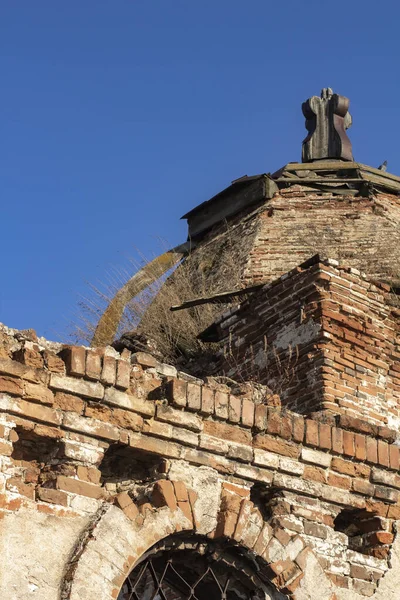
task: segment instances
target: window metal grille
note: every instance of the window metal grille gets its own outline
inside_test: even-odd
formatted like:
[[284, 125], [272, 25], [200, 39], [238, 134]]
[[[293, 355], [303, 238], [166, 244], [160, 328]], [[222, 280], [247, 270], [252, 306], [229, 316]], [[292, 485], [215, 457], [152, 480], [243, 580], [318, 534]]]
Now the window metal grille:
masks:
[[118, 600], [277, 600], [283, 600], [287, 597], [282, 595], [263, 578], [259, 567], [253, 557], [246, 556], [237, 548], [232, 548], [227, 544], [223, 547], [196, 542], [177, 543], [174, 539], [171, 545], [165, 544], [161, 547], [154, 548], [133, 570], [126, 580], [118, 596]]

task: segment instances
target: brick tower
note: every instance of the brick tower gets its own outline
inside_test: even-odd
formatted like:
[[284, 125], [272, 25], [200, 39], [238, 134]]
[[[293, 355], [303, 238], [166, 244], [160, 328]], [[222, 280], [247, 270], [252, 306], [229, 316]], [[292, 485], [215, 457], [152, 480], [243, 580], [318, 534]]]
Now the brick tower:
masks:
[[[34, 331], [16, 331], [0, 325], [0, 597], [9, 600], [149, 600], [290, 600], [399, 600], [400, 542], [396, 529], [400, 514], [400, 405], [400, 314], [396, 292], [398, 251], [394, 239], [399, 230], [399, 178], [354, 162], [346, 131], [351, 123], [347, 99], [327, 89], [302, 105], [308, 134], [303, 144], [303, 163], [290, 163], [275, 174], [240, 178], [226, 190], [186, 215], [194, 248], [188, 259], [209, 288], [209, 296], [189, 299], [175, 313], [216, 305], [218, 315], [201, 334], [203, 346], [212, 345], [214, 377], [205, 376], [210, 366], [201, 362], [204, 376], [194, 377], [160, 360], [159, 356], [126, 348], [69, 346], [38, 339]], [[238, 273], [237, 285], [213, 294], [213, 283], [222, 277], [233, 285], [232, 268]], [[231, 307], [221, 315], [221, 303]]]

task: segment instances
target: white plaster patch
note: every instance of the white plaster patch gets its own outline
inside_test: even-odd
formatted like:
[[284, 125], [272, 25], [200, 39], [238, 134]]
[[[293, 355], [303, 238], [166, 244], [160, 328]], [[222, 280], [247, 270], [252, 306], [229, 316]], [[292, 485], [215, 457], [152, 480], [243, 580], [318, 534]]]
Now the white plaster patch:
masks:
[[171, 468], [169, 474], [171, 480], [182, 481], [189, 488], [193, 489], [197, 494], [197, 498], [194, 509], [196, 520], [200, 525], [197, 533], [206, 534], [212, 531], [216, 526], [219, 508], [221, 491], [221, 483], [215, 470], [205, 466], [197, 467], [192, 466], [183, 461], [172, 461]]
[[278, 334], [274, 342], [274, 346], [279, 349], [286, 349], [290, 347], [295, 347], [302, 344], [306, 344], [313, 340], [320, 331], [321, 329], [321, 325], [310, 319], [299, 325], [292, 323], [282, 328]]

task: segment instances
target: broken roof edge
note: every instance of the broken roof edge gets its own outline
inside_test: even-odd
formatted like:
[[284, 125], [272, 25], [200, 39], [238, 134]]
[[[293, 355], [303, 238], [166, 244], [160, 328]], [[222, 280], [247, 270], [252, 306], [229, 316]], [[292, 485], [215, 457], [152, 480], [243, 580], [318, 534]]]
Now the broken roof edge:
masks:
[[[204, 210], [208, 205], [230, 193], [234, 189], [241, 187], [245, 187], [255, 181], [263, 178], [269, 179], [275, 183], [275, 180], [279, 179], [284, 171], [338, 171], [357, 170], [363, 175], [360, 179], [360, 182], [368, 180], [368, 174], [379, 176], [381, 185], [385, 186], [386, 181], [390, 189], [394, 189], [390, 182], [395, 182], [395, 189], [400, 188], [400, 177], [395, 175], [359, 162], [329, 159], [305, 163], [289, 162], [273, 173], [265, 173], [249, 176], [246, 175], [232, 181], [231, 184], [207, 200], [198, 205], [183, 215], [180, 219], [187, 219]], [[376, 179], [372, 178], [373, 183], [377, 183]]]
[[400, 177], [388, 172], [359, 162], [330, 159], [323, 159], [308, 163], [289, 162], [273, 173], [271, 174], [271, 178], [275, 179], [279, 178], [283, 171], [335, 171], [356, 170], [365, 171], [383, 177], [384, 179], [393, 180], [400, 183]]
[[268, 178], [272, 180], [271, 174], [267, 173], [263, 173], [256, 175], [248, 176], [246, 175], [232, 181], [230, 185], [209, 199], [203, 202], [192, 209], [181, 217], [181, 219], [186, 219], [192, 216], [198, 212], [204, 209], [207, 205], [229, 193], [233, 188], [244, 187], [248, 184], [260, 179], [264, 178]]

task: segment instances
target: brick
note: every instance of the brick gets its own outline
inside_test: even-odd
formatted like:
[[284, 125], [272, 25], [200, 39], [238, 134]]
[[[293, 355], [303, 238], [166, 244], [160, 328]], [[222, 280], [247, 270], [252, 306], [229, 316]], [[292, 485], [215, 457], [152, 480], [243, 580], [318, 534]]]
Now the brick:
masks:
[[207, 435], [201, 433], [200, 438], [199, 448], [207, 450], [220, 454], [227, 454], [229, 449], [229, 445], [227, 441], [222, 439]]
[[193, 521], [193, 517], [191, 509], [190, 504], [188, 501], [182, 502], [184, 501], [178, 501], [178, 507], [183, 513], [186, 518], [187, 518], [191, 525], [190, 526], [191, 528]]
[[368, 581], [372, 580], [377, 581], [383, 574], [383, 573], [375, 571], [369, 567], [367, 567], [360, 565], [350, 565], [350, 576], [357, 579], [362, 579]]
[[378, 451], [377, 440], [372, 438], [367, 437], [366, 440], [367, 457], [366, 458], [367, 461], [373, 463], [377, 463], [378, 461]]
[[96, 499], [99, 499], [102, 495], [102, 490], [99, 486], [61, 475], [58, 475], [56, 482], [56, 486], [58, 490], [63, 490], [63, 491]]
[[281, 437], [289, 441], [292, 437], [292, 421], [291, 417], [285, 414], [282, 414], [281, 423], [281, 428], [280, 433]]
[[85, 405], [84, 401], [77, 396], [60, 392], [56, 392], [53, 402], [54, 407], [57, 407], [65, 411], [71, 411], [80, 414], [82, 413]]
[[208, 415], [213, 415], [215, 410], [214, 401], [214, 391], [207, 386], [202, 386], [201, 403], [201, 413]]
[[355, 436], [355, 458], [362, 461], [366, 460], [367, 455], [366, 446], [366, 437], [363, 435], [356, 433]]
[[358, 527], [360, 532], [365, 533], [369, 533], [384, 530], [386, 529], [387, 524], [386, 520], [376, 516], [370, 516], [370, 518], [364, 519], [358, 522]]
[[64, 431], [57, 427], [51, 427], [47, 425], [39, 424], [35, 424], [34, 429], [35, 433], [41, 437], [56, 439], [62, 439], [65, 435]]
[[254, 439], [254, 448], [258, 448], [293, 458], [297, 458], [300, 452], [298, 446], [291, 442], [277, 439], [272, 436], [268, 435], [258, 434]]
[[62, 412], [51, 408], [22, 400], [11, 398], [0, 394], [0, 410], [10, 412], [19, 415], [23, 415], [23, 417], [44, 422], [58, 425], [61, 424], [62, 418]]
[[86, 354], [86, 362], [85, 373], [87, 378], [92, 380], [99, 381], [100, 379], [102, 368], [102, 362], [101, 355], [95, 350], [89, 350]]
[[245, 398], [243, 398], [242, 403], [242, 413], [241, 420], [242, 424], [246, 427], [253, 427], [254, 423], [255, 406], [253, 401]]
[[172, 481], [175, 493], [176, 498], [178, 502], [188, 502], [189, 498], [187, 489], [184, 483], [179, 481]]
[[397, 503], [399, 498], [399, 492], [396, 490], [377, 485], [376, 487], [375, 485], [375, 492], [374, 496], [379, 499], [392, 503]]
[[293, 460], [282, 456], [279, 460], [279, 467], [281, 471], [292, 474], [297, 475], [302, 475], [304, 471], [304, 465], [296, 460]]
[[[135, 448], [156, 454], [160, 454], [165, 458], [181, 458], [182, 452], [182, 446], [165, 440], [145, 436], [138, 433], [131, 433], [129, 437], [129, 445]], [[191, 457], [193, 462], [197, 462], [193, 457]]]
[[250, 495], [250, 489], [247, 487], [245, 487], [224, 481], [222, 484], [223, 490], [226, 492], [230, 492], [243, 498], [249, 499]]
[[238, 517], [238, 514], [229, 511], [223, 512], [218, 513], [217, 524], [215, 531], [215, 537], [217, 538], [223, 536], [231, 538], [234, 533]]
[[397, 474], [388, 472], [384, 470], [376, 468], [373, 468], [371, 474], [371, 482], [386, 485], [397, 488], [400, 488], [400, 478]]
[[272, 469], [277, 469], [279, 465], [279, 455], [275, 454], [259, 449], [254, 449], [254, 464], [257, 465], [271, 468]]
[[38, 369], [42, 369], [44, 365], [44, 360], [37, 348], [37, 345], [33, 348], [25, 347], [18, 351], [14, 353], [13, 358], [26, 365]]
[[200, 411], [201, 407], [201, 386], [194, 383], [187, 383], [187, 405], [190, 410], [196, 411]]
[[306, 547], [302, 550], [301, 550], [295, 559], [296, 564], [298, 564], [298, 565], [302, 571], [304, 571], [306, 567], [307, 561], [309, 557], [312, 552], [311, 548], [307, 547]]
[[156, 507], [168, 506], [173, 511], [177, 509], [177, 502], [172, 482], [167, 480], [160, 480], [155, 483], [153, 490], [151, 494], [151, 498], [152, 504]]
[[390, 469], [396, 470], [396, 471], [400, 470], [400, 449], [398, 446], [391, 444], [389, 447], [389, 457]]
[[325, 526], [314, 522], [304, 521], [304, 533], [311, 536], [320, 538], [321, 539], [325, 539], [328, 537], [328, 533], [329, 529]]
[[17, 379], [14, 379], [10, 377], [0, 377], [0, 392], [1, 392], [17, 396], [22, 396], [24, 391], [23, 382]]
[[384, 545], [388, 544], [392, 544], [394, 540], [394, 534], [382, 531], [376, 531], [378, 532], [373, 532], [368, 538], [368, 540], [371, 545], [380, 544]]
[[154, 368], [158, 366], [158, 362], [156, 358], [155, 358], [149, 354], [144, 352], [135, 352], [137, 353], [133, 353], [131, 358], [131, 362], [134, 363], [138, 364], [146, 368]]
[[274, 532], [274, 534], [276, 538], [282, 545], [283, 546], [287, 546], [291, 539], [291, 537], [287, 532], [282, 529], [277, 528]]
[[333, 488], [329, 486], [323, 486], [321, 492], [322, 499], [333, 503], [350, 506], [356, 508], [361, 509], [365, 508], [366, 503], [364, 498], [361, 498], [342, 489]]
[[96, 399], [102, 399], [104, 395], [104, 387], [98, 382], [91, 382], [70, 377], [59, 375], [55, 373], [51, 373], [50, 380], [50, 387], [56, 390], [67, 392], [81, 396]]
[[116, 377], [116, 360], [113, 356], [109, 356], [105, 355], [103, 358], [103, 363], [101, 375], [100, 380], [103, 384], [111, 386], [115, 385]]
[[130, 363], [124, 360], [117, 360], [116, 383], [115, 382], [116, 387], [126, 391], [129, 387], [130, 383], [130, 376], [131, 368]]
[[323, 452], [307, 448], [303, 448], [301, 452], [301, 458], [303, 461], [325, 467], [329, 467], [331, 463], [332, 459], [331, 455]]
[[378, 440], [378, 462], [380, 465], [388, 467], [389, 465], [389, 448], [387, 443], [381, 440]]
[[242, 399], [232, 394], [229, 394], [228, 415], [228, 421], [235, 423], [239, 423], [241, 419], [242, 413]]
[[400, 506], [390, 506], [388, 507], [387, 516], [390, 519], [400, 520]]
[[24, 387], [24, 396], [26, 400], [31, 400], [42, 403], [48, 405], [52, 405], [54, 401], [54, 396], [53, 392], [43, 385], [25, 382]]
[[352, 476], [369, 477], [370, 473], [370, 469], [367, 465], [359, 464], [355, 463], [351, 461], [342, 459], [338, 457], [333, 457], [332, 459], [331, 468], [336, 471], [340, 473]]
[[303, 474], [304, 478], [310, 480], [322, 483], [326, 483], [326, 473], [325, 469], [320, 469], [322, 468], [306, 465], [304, 468], [304, 472]]
[[292, 437], [294, 441], [302, 443], [304, 439], [305, 426], [304, 422], [304, 418], [299, 416], [294, 415], [293, 420]]
[[39, 487], [37, 490], [37, 495], [38, 499], [44, 502], [50, 503], [67, 507], [68, 505], [68, 496], [65, 492], [58, 490], [43, 487]]
[[334, 453], [341, 454], [343, 453], [343, 430], [335, 427], [333, 427], [332, 430], [332, 450]]
[[0, 358], [0, 374], [10, 375], [14, 377], [20, 378], [35, 383], [41, 383], [46, 384], [46, 374], [42, 371], [29, 366], [24, 365], [16, 361], [10, 359], [4, 358]]
[[96, 403], [90, 403], [85, 406], [84, 416], [94, 419], [97, 419], [106, 423], [110, 423], [112, 418], [112, 409], [109, 407], [102, 404]]
[[94, 467], [89, 467], [77, 465], [77, 477], [81, 480], [89, 482], [89, 483], [98, 484], [100, 483], [101, 475], [101, 471]]
[[86, 367], [86, 355], [85, 348], [77, 346], [69, 346], [64, 348], [58, 355], [64, 360], [66, 367], [67, 374], [75, 376], [82, 377], [85, 375]]
[[251, 446], [252, 440], [251, 432], [245, 429], [235, 425], [231, 425], [227, 423], [223, 423], [215, 421], [207, 420], [204, 424], [203, 432], [208, 435], [219, 438], [228, 442], [234, 442]]
[[117, 408], [113, 408], [110, 419], [110, 424], [127, 429], [133, 431], [141, 431], [143, 427], [144, 421], [142, 416], [138, 414], [134, 413], [130, 411]]
[[255, 505], [250, 500], [242, 499], [240, 504], [240, 508], [236, 525], [235, 530], [233, 536], [235, 540], [240, 541], [245, 529], [248, 524], [251, 513]]
[[353, 457], [355, 456], [355, 446], [354, 433], [344, 430], [343, 433], [343, 450], [344, 454], [348, 456]]
[[[283, 588], [281, 588], [282, 593], [288, 594], [292, 596], [295, 592], [299, 586], [301, 582], [304, 577], [304, 573], [302, 573], [293, 569], [289, 572], [291, 577], [290, 580], [286, 582]], [[290, 576], [285, 572], [285, 578], [287, 578]]]
[[227, 392], [217, 391], [215, 393], [215, 414], [218, 418], [223, 419], [228, 419], [228, 414], [229, 396]]
[[12, 477], [6, 480], [6, 489], [12, 492], [17, 493], [26, 497], [29, 499], [34, 500], [35, 498], [35, 488], [33, 485], [24, 483], [22, 480], [16, 477]]
[[331, 429], [332, 429], [330, 425], [322, 423], [320, 423], [319, 426], [319, 448], [327, 450], [331, 450], [332, 446]]
[[396, 441], [397, 437], [397, 433], [396, 431], [385, 426], [379, 426], [378, 429], [378, 436], [386, 441], [390, 443], [394, 443]]
[[349, 490], [351, 487], [351, 483], [352, 481], [350, 477], [345, 476], [332, 473], [329, 473], [327, 481], [328, 485], [339, 488]]
[[168, 396], [173, 405], [180, 407], [186, 407], [187, 401], [187, 382], [177, 379], [173, 379], [167, 383], [167, 388], [168, 392]]
[[184, 411], [175, 409], [169, 406], [163, 405], [157, 406], [156, 418], [161, 421], [173, 424], [174, 425], [186, 428], [197, 432], [203, 430], [203, 422], [201, 418], [194, 414], [188, 413]]
[[115, 498], [115, 504], [121, 508], [122, 510], [127, 507], [134, 502], [127, 492], [120, 492]]
[[118, 428], [106, 422], [97, 419], [82, 417], [71, 412], [69, 412], [64, 414], [63, 421], [63, 426], [68, 429], [89, 435], [90, 436], [102, 438], [108, 440], [119, 440], [119, 432]]
[[268, 407], [264, 404], [257, 404], [255, 406], [254, 427], [259, 431], [265, 431], [267, 427], [268, 413]]
[[353, 479], [352, 482], [352, 487], [355, 492], [362, 494], [366, 496], [373, 496], [374, 494], [374, 489], [375, 491], [374, 485], [373, 485], [366, 480], [362, 479]]
[[0, 441], [0, 456], [11, 456], [11, 455], [13, 451], [13, 447], [11, 443]]
[[281, 429], [281, 411], [268, 409], [267, 433], [274, 435], [280, 435]]
[[315, 421], [306, 418], [305, 423], [306, 432], [305, 441], [306, 444], [311, 446], [318, 447], [319, 445], [319, 440], [318, 423]]
[[48, 370], [56, 373], [65, 374], [66, 369], [65, 368], [65, 364], [63, 360], [53, 352], [46, 350], [43, 353], [44, 362]]
[[132, 503], [127, 506], [123, 509], [123, 511], [126, 517], [130, 519], [131, 521], [135, 521], [136, 519], [139, 515], [139, 510], [135, 503], [132, 502]]
[[253, 549], [254, 553], [258, 556], [261, 556], [265, 550], [267, 545], [272, 537], [272, 528], [268, 523], [264, 523], [263, 527], [258, 537]]
[[377, 431], [377, 427], [361, 419], [350, 416], [351, 415], [340, 415], [339, 419], [340, 425], [343, 429], [348, 429], [363, 433], [369, 435], [376, 435]]
[[113, 387], [106, 387], [104, 393], [104, 402], [111, 405], [121, 408], [133, 411], [145, 416], [154, 416], [155, 412], [155, 405], [153, 401], [149, 400], [145, 400], [124, 392], [118, 390]]

